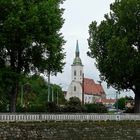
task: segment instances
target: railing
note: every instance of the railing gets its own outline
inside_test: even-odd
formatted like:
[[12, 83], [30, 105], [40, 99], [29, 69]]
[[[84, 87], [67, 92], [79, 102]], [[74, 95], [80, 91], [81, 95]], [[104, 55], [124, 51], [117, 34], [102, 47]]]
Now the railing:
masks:
[[134, 114], [136, 115], [130, 114], [113, 115], [101, 114], [21, 114], [5, 113], [0, 113], [0, 122], [4, 122], [23, 121], [27, 122], [25, 121], [98, 121], [105, 120], [103, 121], [112, 120], [120, 121], [123, 120], [132, 120], [137, 121], [135, 120], [140, 120], [140, 114]]

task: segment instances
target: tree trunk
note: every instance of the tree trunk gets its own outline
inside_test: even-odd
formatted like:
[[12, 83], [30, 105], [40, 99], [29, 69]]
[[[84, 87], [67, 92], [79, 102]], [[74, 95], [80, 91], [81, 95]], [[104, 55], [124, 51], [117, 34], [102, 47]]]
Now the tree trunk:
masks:
[[136, 113], [140, 113], [140, 91], [136, 91], [135, 94], [135, 101], [134, 112]]
[[10, 96], [10, 109], [9, 107], [10, 111], [11, 112], [16, 112], [16, 105], [17, 91], [17, 85], [18, 84], [14, 85], [11, 91]]
[[16, 112], [16, 93], [14, 93], [11, 95], [10, 102], [10, 112]]

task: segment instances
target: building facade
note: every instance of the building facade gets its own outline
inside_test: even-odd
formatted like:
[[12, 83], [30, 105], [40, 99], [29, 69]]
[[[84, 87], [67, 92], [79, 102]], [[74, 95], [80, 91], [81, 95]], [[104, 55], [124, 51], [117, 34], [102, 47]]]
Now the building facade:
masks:
[[101, 98], [105, 98], [105, 93], [101, 84], [96, 84], [93, 79], [85, 78], [84, 77], [84, 73], [83, 69], [84, 65], [83, 66], [80, 56], [80, 54], [78, 42], [77, 40], [76, 46], [75, 57], [72, 65], [71, 66], [71, 82], [68, 88], [68, 90], [65, 97], [66, 97], [67, 100], [69, 100], [69, 98], [74, 97], [78, 97], [82, 102], [87, 103], [94, 103], [96, 99]]

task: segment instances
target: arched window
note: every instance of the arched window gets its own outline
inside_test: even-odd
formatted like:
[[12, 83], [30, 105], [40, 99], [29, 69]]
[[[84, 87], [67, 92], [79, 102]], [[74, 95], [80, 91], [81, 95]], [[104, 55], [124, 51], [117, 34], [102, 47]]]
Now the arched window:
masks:
[[80, 70], [80, 76], [82, 76], [82, 70]]
[[76, 70], [74, 70], [74, 76], [76, 76]]
[[74, 86], [74, 91], [76, 91], [76, 86]]

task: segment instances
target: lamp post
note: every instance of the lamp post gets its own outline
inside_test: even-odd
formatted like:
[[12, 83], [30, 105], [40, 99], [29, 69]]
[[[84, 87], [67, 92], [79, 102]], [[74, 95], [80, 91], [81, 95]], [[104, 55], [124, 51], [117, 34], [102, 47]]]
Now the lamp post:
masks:
[[48, 102], [50, 102], [50, 73], [48, 73]]
[[51, 91], [52, 95], [52, 102], [54, 102], [54, 97], [53, 86], [51, 87], [52, 93]]
[[116, 110], [118, 113], [118, 91], [116, 91]]
[[116, 91], [116, 109], [118, 113], [118, 94], [120, 94], [120, 90]]
[[83, 72], [82, 79], [82, 105], [84, 105], [84, 74]]
[[57, 92], [57, 106], [58, 104], [58, 90]]
[[55, 93], [57, 93], [56, 98], [56, 102], [58, 106], [59, 104], [59, 97], [58, 96], [60, 92], [58, 91], [60, 91], [59, 88], [62, 90], [62, 86], [61, 88], [62, 83], [61, 82], [58, 86], [60, 87], [57, 88], [57, 92]]

